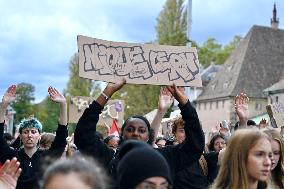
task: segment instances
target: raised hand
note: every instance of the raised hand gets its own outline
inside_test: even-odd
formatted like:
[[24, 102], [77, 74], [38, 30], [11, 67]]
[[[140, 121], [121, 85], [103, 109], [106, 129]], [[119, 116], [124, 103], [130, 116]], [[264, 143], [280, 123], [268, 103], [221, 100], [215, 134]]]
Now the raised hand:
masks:
[[6, 105], [7, 105], [12, 102], [16, 99], [16, 85], [11, 85], [7, 90], [4, 95], [2, 99], [2, 103]]
[[126, 80], [127, 79], [123, 78], [119, 80], [115, 83], [108, 83], [108, 84], [105, 90], [108, 90], [104, 92], [107, 94], [105, 95], [109, 95], [110, 96], [114, 93], [119, 90], [125, 85], [126, 81]]
[[3, 165], [0, 170], [0, 188], [3, 189], [15, 189], [16, 187], [17, 182], [18, 178], [20, 175], [22, 170], [19, 167], [20, 164], [15, 157], [11, 161], [9, 160], [6, 161]]
[[167, 111], [169, 109], [173, 102], [173, 97], [169, 90], [167, 88], [163, 87], [161, 87], [160, 92], [158, 105], [158, 109], [163, 111]]
[[169, 91], [179, 103], [184, 104], [186, 104], [188, 100], [188, 99], [185, 93], [185, 88], [183, 87], [178, 87], [174, 84], [171, 86], [167, 86], [167, 88]]
[[50, 96], [50, 99], [55, 102], [62, 103], [66, 103], [66, 98], [53, 87], [50, 86], [48, 89], [48, 92]]
[[260, 122], [259, 124], [259, 128], [262, 129], [266, 128], [268, 124], [266, 120], [266, 119], [263, 118]]
[[54, 88], [50, 86], [48, 89], [48, 94], [49, 92], [50, 98], [51, 100], [60, 104], [60, 111], [59, 120], [59, 124], [67, 126], [68, 122], [67, 119], [68, 121], [67, 114], [67, 107], [66, 98]]
[[241, 93], [235, 97], [235, 110], [240, 120], [240, 122], [245, 122], [245, 123], [242, 123], [246, 125], [246, 120], [247, 121], [249, 116], [249, 112], [248, 105], [249, 99], [245, 93]]
[[0, 103], [0, 123], [3, 123], [5, 119], [5, 116], [8, 105], [16, 99], [16, 85], [11, 85], [7, 90], [4, 95], [2, 99], [2, 103]]
[[122, 78], [120, 79], [114, 83], [108, 83], [108, 84], [105, 89], [104, 89], [102, 93], [96, 100], [96, 102], [100, 104], [103, 108], [104, 107], [108, 100], [115, 92], [119, 90], [125, 85], [126, 81], [126, 79], [124, 78]]

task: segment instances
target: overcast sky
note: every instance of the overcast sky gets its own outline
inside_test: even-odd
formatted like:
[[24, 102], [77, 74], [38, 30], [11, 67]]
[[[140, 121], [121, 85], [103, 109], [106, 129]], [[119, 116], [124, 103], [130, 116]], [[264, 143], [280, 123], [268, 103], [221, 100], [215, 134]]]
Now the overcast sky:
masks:
[[[36, 89], [35, 94], [37, 102], [41, 101], [47, 94], [47, 88], [51, 85], [57, 88], [61, 91], [66, 87], [69, 75], [68, 67], [70, 58], [77, 50], [77, 43], [76, 38], [77, 34], [114, 41], [121, 41], [135, 43], [143, 43], [156, 40], [156, 34], [155, 27], [157, 23], [156, 20], [166, 1], [167, 0], [46, 0], [42, 1], [38, 0], [0, 0], [0, 95], [2, 96], [9, 85], [22, 82], [26, 82], [34, 85]], [[276, 2], [280, 21], [280, 28], [284, 28], [284, 1], [276, 0], [193, 0], [192, 5], [193, 17], [192, 34], [191, 38], [196, 41], [200, 45], [210, 37], [214, 37], [220, 44], [226, 44], [236, 35], [240, 35], [244, 36], [253, 25], [270, 26], [270, 19], [272, 16], [273, 3]]]

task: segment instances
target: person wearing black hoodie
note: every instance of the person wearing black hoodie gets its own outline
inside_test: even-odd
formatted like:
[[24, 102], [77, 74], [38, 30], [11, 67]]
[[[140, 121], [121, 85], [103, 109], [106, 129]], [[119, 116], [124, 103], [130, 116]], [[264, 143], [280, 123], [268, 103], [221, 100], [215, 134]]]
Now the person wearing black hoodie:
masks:
[[50, 150], [40, 150], [38, 147], [40, 138], [40, 134], [42, 130], [42, 125], [36, 118], [32, 117], [22, 120], [19, 126], [20, 137], [23, 144], [23, 148], [19, 149], [14, 149], [10, 148], [6, 142], [3, 137], [4, 129], [4, 118], [5, 114], [8, 104], [14, 101], [16, 97], [16, 86], [12, 84], [4, 95], [0, 107], [0, 162], [3, 163], [8, 159], [16, 158], [20, 162], [20, 166], [22, 170], [21, 174], [18, 180], [16, 189], [38, 189], [39, 187], [38, 181], [40, 176], [40, 170], [41, 162], [43, 157], [51, 156], [55, 158], [60, 156], [64, 151], [66, 144], [66, 139], [68, 135], [67, 126], [67, 106], [65, 97], [58, 92], [55, 88], [49, 87], [48, 91], [50, 96], [51, 100], [60, 104], [60, 116], [57, 130], [55, 139], [51, 146]]
[[[171, 176], [173, 179], [173, 185], [175, 185], [175, 177], [177, 173], [187, 167], [191, 166], [194, 162], [198, 161], [203, 151], [205, 143], [204, 135], [196, 111], [193, 107], [184, 93], [177, 86], [173, 85], [174, 86], [168, 86], [167, 89], [179, 103], [179, 107], [183, 118], [185, 122], [185, 128], [186, 138], [184, 142], [175, 146], [165, 146], [167, 147], [157, 149], [164, 157], [168, 163], [170, 168]], [[109, 83], [106, 87], [103, 92], [84, 112], [77, 124], [74, 136], [74, 141], [79, 150], [85, 154], [90, 155], [99, 161], [108, 169], [111, 176], [116, 180], [117, 180], [116, 168], [119, 161], [117, 157], [119, 150], [116, 152], [108, 147], [100, 140], [95, 136], [96, 129], [96, 125], [99, 119], [99, 115], [110, 97], [125, 84], [125, 80], [122, 80], [115, 83]], [[142, 116], [132, 116], [125, 121], [121, 129], [121, 142], [131, 139], [143, 141], [152, 144], [151, 137], [150, 124], [147, 119]], [[188, 175], [180, 175], [185, 177]]]

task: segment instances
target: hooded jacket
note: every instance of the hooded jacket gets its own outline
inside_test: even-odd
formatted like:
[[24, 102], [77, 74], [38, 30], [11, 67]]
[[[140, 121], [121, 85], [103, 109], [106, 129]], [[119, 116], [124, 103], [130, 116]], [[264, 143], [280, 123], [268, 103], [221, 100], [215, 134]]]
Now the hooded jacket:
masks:
[[[181, 112], [182, 117], [185, 122], [185, 130], [186, 138], [184, 142], [180, 144], [173, 146], [166, 146], [166, 147], [157, 149], [164, 157], [167, 161], [170, 168], [171, 176], [173, 179], [173, 183], [175, 183], [175, 177], [178, 173], [186, 168], [190, 167], [193, 163], [197, 162], [202, 155], [205, 144], [204, 134], [201, 126], [199, 120], [197, 113], [189, 101], [184, 105], [179, 105]], [[74, 141], [79, 150], [83, 153], [89, 155], [93, 157], [102, 164], [105, 168], [109, 170], [110, 175], [116, 180], [116, 169], [118, 161], [117, 156], [114, 150], [110, 148], [105, 144], [95, 135], [96, 131], [96, 125], [99, 119], [99, 115], [102, 111], [103, 107], [94, 100], [91, 105], [87, 108], [85, 110], [83, 114], [79, 120], [76, 127], [74, 137]], [[180, 175], [185, 178], [190, 175]], [[186, 186], [183, 188], [187, 188]]]
[[0, 162], [3, 164], [7, 159], [11, 159], [15, 156], [20, 163], [20, 167], [22, 168], [22, 172], [18, 180], [16, 189], [40, 189], [38, 182], [42, 174], [41, 169], [42, 164], [43, 166], [42, 160], [47, 157], [52, 158], [57, 158], [61, 156], [64, 151], [66, 144], [67, 144], [66, 139], [68, 135], [67, 127], [63, 125], [59, 125], [56, 132], [56, 136], [52, 144], [50, 149], [46, 150], [42, 150], [38, 149], [30, 158], [25, 152], [23, 148], [19, 149], [12, 149], [6, 142], [3, 138], [4, 128], [4, 123], [0, 123]]

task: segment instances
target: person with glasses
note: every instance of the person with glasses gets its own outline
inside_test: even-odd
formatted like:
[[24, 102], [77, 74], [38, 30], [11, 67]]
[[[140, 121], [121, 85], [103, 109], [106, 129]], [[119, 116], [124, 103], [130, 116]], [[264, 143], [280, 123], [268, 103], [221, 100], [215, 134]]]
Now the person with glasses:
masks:
[[209, 151], [212, 151], [219, 152], [223, 149], [226, 148], [226, 141], [223, 135], [219, 134], [217, 134], [213, 136], [209, 143], [208, 147]]

